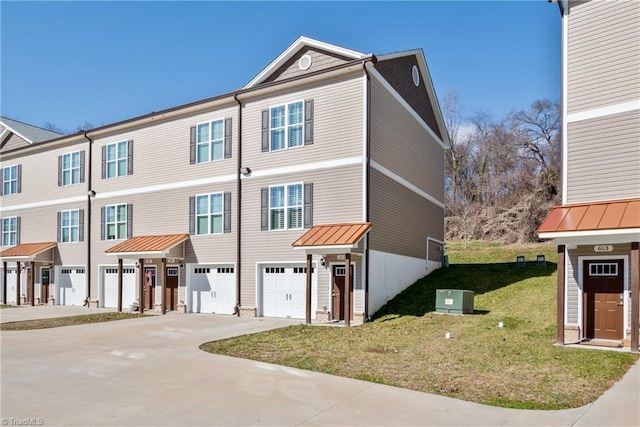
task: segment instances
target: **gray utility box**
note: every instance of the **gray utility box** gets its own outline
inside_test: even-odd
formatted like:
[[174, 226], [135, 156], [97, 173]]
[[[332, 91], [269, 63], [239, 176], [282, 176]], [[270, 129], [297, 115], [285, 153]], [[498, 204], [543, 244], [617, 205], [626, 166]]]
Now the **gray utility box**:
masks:
[[468, 290], [446, 289], [436, 289], [436, 313], [459, 314], [474, 314], [474, 292]]

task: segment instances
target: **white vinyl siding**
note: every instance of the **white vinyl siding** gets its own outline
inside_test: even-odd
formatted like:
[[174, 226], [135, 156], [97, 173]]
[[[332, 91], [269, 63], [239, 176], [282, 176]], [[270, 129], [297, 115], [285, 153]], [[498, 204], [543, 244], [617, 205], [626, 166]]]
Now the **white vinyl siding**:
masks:
[[303, 141], [304, 107], [302, 101], [292, 103], [273, 107], [270, 110], [270, 143], [271, 151], [275, 151], [302, 146], [304, 142]]
[[225, 138], [224, 119], [203, 123], [197, 124], [197, 163], [203, 163], [212, 161], [221, 160], [224, 158], [224, 136]]

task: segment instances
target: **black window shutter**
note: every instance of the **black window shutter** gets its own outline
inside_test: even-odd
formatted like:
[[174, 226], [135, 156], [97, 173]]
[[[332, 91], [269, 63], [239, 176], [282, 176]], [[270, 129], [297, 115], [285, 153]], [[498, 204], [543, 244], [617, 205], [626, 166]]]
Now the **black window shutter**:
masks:
[[22, 166], [23, 165], [19, 164], [17, 166], [17, 193], [21, 193], [22, 186], [21, 182], [22, 172]]
[[313, 183], [304, 184], [304, 211], [303, 215], [304, 221], [304, 228], [311, 228], [313, 225]]
[[106, 221], [105, 214], [106, 216], [106, 211], [105, 207], [101, 207], [101, 240], [105, 240], [106, 225]]
[[3, 196], [4, 182], [4, 177], [3, 168], [0, 168], [0, 196]]
[[269, 111], [270, 110], [266, 109], [262, 111], [262, 152], [268, 152], [270, 147], [269, 146]]
[[224, 158], [232, 158], [232, 118], [226, 118], [224, 124], [225, 137], [224, 138]]
[[16, 244], [20, 244], [21, 234], [21, 217], [17, 217], [16, 220]]
[[304, 112], [305, 117], [304, 122], [304, 145], [309, 145], [313, 144], [313, 127], [314, 105], [314, 100], [306, 100], [304, 104], [305, 109]]
[[196, 231], [195, 228], [195, 198], [196, 197], [193, 196], [189, 197], [189, 233], [190, 235], [194, 235]]
[[58, 156], [58, 186], [62, 186], [63, 185], [62, 172], [62, 156]]
[[231, 233], [231, 192], [224, 192], [224, 206], [223, 225], [223, 229], [224, 233]]
[[81, 151], [80, 152], [80, 183], [84, 183], [85, 181], [85, 151], [83, 150]]
[[61, 231], [61, 212], [57, 212], [57, 241], [59, 244], [62, 240]]
[[84, 240], [84, 209], [80, 209], [79, 212], [79, 217], [78, 221], [79, 233], [78, 232], [79, 238], [79, 242], [83, 242]]
[[196, 162], [196, 128], [197, 127], [194, 126], [190, 127], [190, 164], [195, 164]]
[[126, 205], [127, 211], [126, 225], [127, 231], [127, 239], [131, 238], [133, 235], [133, 206], [132, 204], [128, 204]]
[[106, 146], [103, 146], [101, 151], [102, 151], [101, 173], [102, 179], [105, 179], [107, 174], [106, 173], [106, 165], [107, 161], [106, 154]]
[[127, 141], [128, 145], [127, 164], [128, 169], [127, 171], [127, 175], [132, 175], [133, 173], [133, 140], [129, 140]]
[[265, 231], [269, 230], [269, 209], [268, 196], [269, 188], [262, 188], [261, 191], [261, 231]]

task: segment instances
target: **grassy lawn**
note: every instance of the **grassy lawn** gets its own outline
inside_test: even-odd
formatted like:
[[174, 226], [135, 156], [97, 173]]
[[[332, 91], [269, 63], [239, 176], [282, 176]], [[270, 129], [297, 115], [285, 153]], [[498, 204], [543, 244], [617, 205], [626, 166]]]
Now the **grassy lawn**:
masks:
[[9, 322], [0, 324], [0, 330], [7, 331], [15, 331], [39, 329], [54, 328], [59, 327], [104, 322], [134, 318], [147, 317], [143, 314], [108, 312], [109, 313], [90, 314], [64, 317], [40, 319], [14, 322]]
[[[555, 347], [556, 273], [555, 247], [551, 245], [505, 246], [473, 242], [464, 250], [462, 243], [454, 242], [448, 246], [450, 267], [438, 270], [404, 291], [375, 314], [373, 321], [359, 327], [345, 328], [301, 325], [204, 344], [200, 347], [209, 352], [245, 358], [375, 382], [492, 405], [517, 408], [556, 409], [576, 407], [592, 402], [620, 378], [637, 359], [637, 355], [604, 351]], [[441, 288], [474, 290], [476, 314], [461, 316], [435, 314], [435, 290]], [[536, 254], [546, 254], [547, 267], [535, 267]], [[526, 255], [527, 267], [514, 267], [517, 255]], [[504, 328], [498, 328], [498, 322], [504, 322]], [[448, 331], [452, 339], [444, 339]]]

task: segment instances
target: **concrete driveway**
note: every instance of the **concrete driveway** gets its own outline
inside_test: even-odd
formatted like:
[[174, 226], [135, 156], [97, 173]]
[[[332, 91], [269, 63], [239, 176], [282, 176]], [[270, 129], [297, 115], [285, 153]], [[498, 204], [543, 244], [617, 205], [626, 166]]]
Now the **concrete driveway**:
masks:
[[[3, 425], [25, 425], [25, 420], [34, 425], [172, 426], [251, 425], [305, 426], [322, 425], [559, 425], [638, 425], [640, 421], [637, 407], [640, 372], [637, 364], [623, 380], [594, 404], [575, 409], [560, 411], [523, 411], [491, 407], [444, 397], [306, 371], [205, 353], [197, 347], [203, 342], [300, 323], [283, 319], [245, 318], [211, 315], [168, 315], [96, 324], [42, 330], [1, 333], [1, 415]], [[30, 308], [2, 309], [2, 322], [29, 317]], [[58, 307], [50, 307], [50, 313], [59, 314]], [[83, 313], [96, 310], [76, 308]]]

